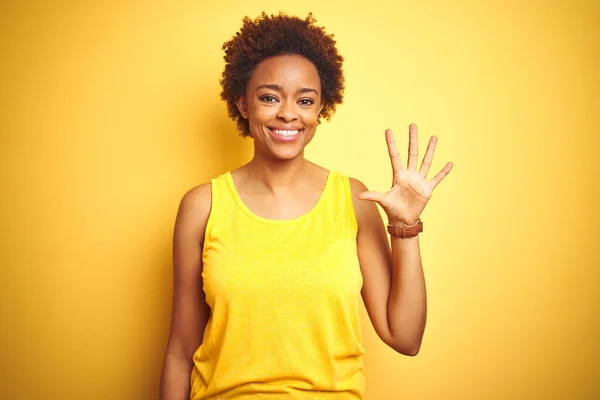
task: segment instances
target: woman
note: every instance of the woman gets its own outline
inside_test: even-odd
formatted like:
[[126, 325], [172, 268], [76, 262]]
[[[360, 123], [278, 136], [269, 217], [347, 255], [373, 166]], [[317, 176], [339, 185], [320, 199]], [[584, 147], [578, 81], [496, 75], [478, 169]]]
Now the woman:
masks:
[[[268, 16], [264, 13], [254, 21], [246, 18], [240, 32], [224, 45], [226, 66], [221, 80], [223, 97], [243, 136], [253, 137], [255, 157], [247, 164], [188, 191], [181, 200], [174, 231], [174, 291], [172, 323], [161, 383], [161, 399], [364, 399], [364, 378], [362, 337], [359, 321], [360, 294], [379, 337], [397, 352], [414, 357], [419, 351], [426, 321], [426, 297], [418, 237], [423, 225], [419, 218], [434, 188], [452, 168], [451, 162], [430, 181], [426, 180], [437, 139], [432, 136], [421, 166], [417, 173], [417, 126], [410, 125], [408, 168], [404, 169], [390, 130], [385, 133], [393, 170], [393, 187], [385, 194], [368, 191], [364, 183], [306, 161], [303, 150], [313, 137], [321, 118], [330, 118], [343, 97], [342, 57], [337, 52], [333, 38], [316, 25], [311, 13], [305, 20], [285, 15]], [[389, 219], [390, 248], [376, 202], [383, 208]]]

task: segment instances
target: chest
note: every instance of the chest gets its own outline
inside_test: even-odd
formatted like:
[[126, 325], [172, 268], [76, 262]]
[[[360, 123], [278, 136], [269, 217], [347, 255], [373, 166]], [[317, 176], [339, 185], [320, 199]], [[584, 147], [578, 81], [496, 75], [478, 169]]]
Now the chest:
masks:
[[248, 209], [254, 214], [266, 219], [281, 220], [290, 220], [306, 214], [318, 204], [320, 197], [320, 193], [316, 191], [298, 191], [293, 193], [283, 193], [276, 195], [258, 195], [240, 192], [239, 195], [241, 200]]
[[225, 302], [242, 301], [247, 302], [261, 300], [266, 304], [285, 301], [305, 302], [326, 301], [337, 298], [347, 298], [360, 292], [362, 281], [355, 240], [347, 235], [328, 234], [323, 231], [326, 227], [313, 226], [305, 229], [253, 229], [253, 232], [238, 232], [233, 235], [221, 235], [217, 232], [213, 234], [210, 242], [205, 247], [203, 254], [204, 267], [203, 272], [204, 285], [208, 304], [214, 303], [217, 298]]

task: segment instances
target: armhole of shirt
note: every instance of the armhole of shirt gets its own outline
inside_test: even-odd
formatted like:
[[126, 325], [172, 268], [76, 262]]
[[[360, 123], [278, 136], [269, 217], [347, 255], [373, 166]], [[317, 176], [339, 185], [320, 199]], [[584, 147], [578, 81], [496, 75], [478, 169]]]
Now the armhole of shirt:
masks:
[[210, 183], [211, 187], [211, 205], [208, 219], [206, 225], [205, 229], [204, 242], [206, 243], [209, 239], [211, 234], [215, 219], [217, 218], [216, 214], [218, 198], [217, 194], [218, 190], [217, 185], [217, 179], [211, 179]]
[[349, 178], [348, 176], [343, 176], [344, 187], [345, 191], [346, 205], [347, 213], [349, 217], [351, 225], [353, 237], [356, 237], [358, 232], [358, 224], [356, 215], [352, 198], [352, 193]]

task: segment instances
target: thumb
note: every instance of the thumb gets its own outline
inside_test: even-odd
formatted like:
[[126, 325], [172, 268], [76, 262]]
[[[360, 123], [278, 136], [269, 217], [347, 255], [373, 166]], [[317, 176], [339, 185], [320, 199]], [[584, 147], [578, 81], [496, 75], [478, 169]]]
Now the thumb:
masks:
[[383, 204], [385, 197], [382, 193], [370, 191], [366, 191], [359, 194], [358, 197], [359, 199], [377, 202], [381, 205]]

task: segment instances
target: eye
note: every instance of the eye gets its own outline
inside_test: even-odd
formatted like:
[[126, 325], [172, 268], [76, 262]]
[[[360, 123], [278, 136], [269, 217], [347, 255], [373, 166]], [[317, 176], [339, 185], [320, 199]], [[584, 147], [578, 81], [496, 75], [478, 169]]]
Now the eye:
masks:
[[268, 95], [264, 95], [259, 98], [260, 100], [269, 103], [273, 103], [277, 101], [277, 100], [274, 96]]
[[302, 99], [298, 102], [302, 105], [309, 106], [314, 104], [314, 101], [312, 99], [308, 99], [308, 98], [306, 99]]

